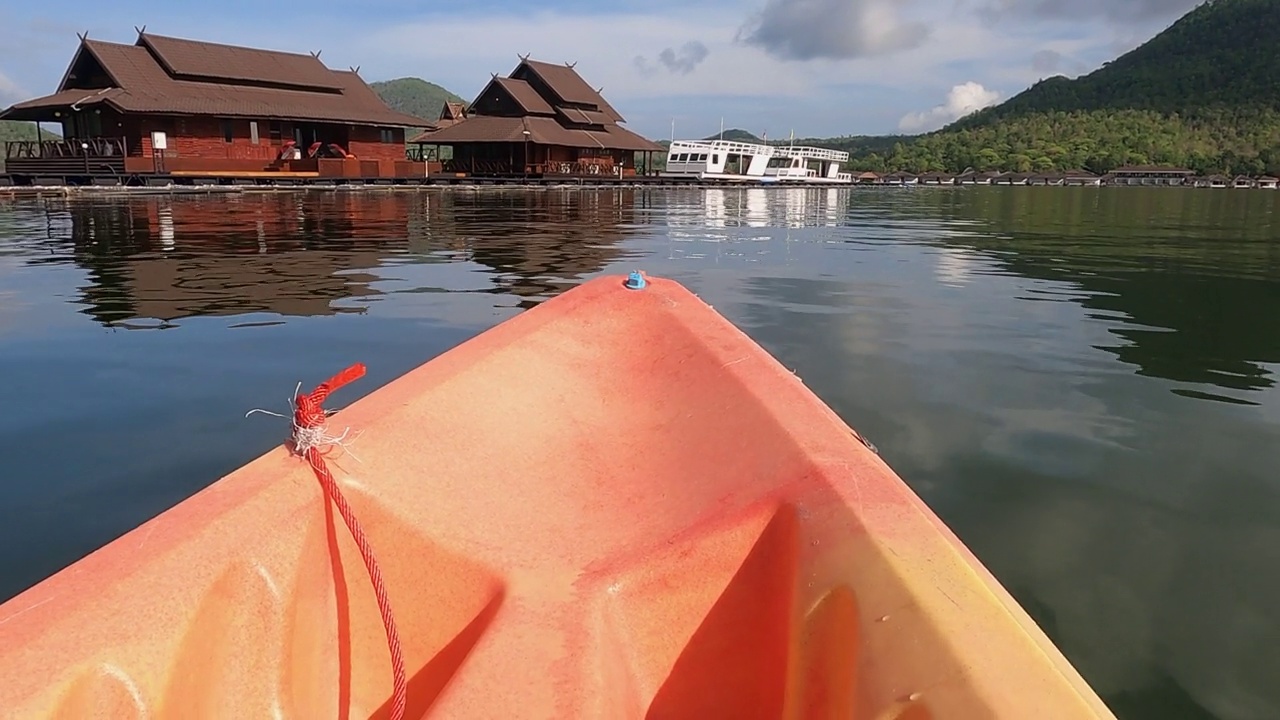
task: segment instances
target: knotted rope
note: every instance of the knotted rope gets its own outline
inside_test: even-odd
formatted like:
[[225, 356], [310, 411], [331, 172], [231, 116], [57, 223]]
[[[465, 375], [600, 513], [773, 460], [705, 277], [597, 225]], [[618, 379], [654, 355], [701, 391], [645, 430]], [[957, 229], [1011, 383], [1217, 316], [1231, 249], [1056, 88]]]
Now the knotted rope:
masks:
[[390, 716], [391, 720], [402, 720], [407, 700], [406, 674], [401, 645], [384, 581], [374, 552], [359, 521], [327, 466], [323, 450], [334, 444], [341, 444], [347, 433], [335, 437], [327, 434], [325, 423], [329, 413], [321, 406], [332, 392], [362, 377], [367, 369], [358, 362], [316, 387], [309, 395], [296, 394], [293, 420], [292, 450], [307, 461], [329, 500], [334, 504], [358, 547], [374, 589], [386, 635], [393, 673], [393, 691]]

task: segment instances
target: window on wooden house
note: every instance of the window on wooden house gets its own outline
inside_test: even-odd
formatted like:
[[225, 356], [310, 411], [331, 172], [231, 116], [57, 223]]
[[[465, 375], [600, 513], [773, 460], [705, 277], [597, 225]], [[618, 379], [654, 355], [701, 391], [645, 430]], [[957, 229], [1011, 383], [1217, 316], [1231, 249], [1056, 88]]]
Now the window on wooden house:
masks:
[[396, 143], [395, 129], [391, 128], [380, 128], [380, 139], [381, 143], [387, 144]]
[[221, 126], [224, 142], [231, 143], [233, 139], [233, 122], [229, 119], [223, 119], [221, 122]]
[[259, 127], [257, 121], [250, 121], [249, 126], [251, 143], [255, 145], [260, 144]]
[[279, 144], [282, 138], [283, 132], [282, 124], [278, 121], [270, 121], [269, 126], [269, 139], [272, 144]]

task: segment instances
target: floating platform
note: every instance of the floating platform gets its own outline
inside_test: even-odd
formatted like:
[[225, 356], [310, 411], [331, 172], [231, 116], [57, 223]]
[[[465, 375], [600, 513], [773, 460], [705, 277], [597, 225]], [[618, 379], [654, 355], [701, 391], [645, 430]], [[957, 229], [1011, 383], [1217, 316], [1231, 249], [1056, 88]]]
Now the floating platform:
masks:
[[0, 176], [0, 193], [10, 188], [41, 187], [150, 187], [204, 185], [309, 186], [375, 185], [424, 186], [497, 185], [612, 187], [624, 186], [713, 187], [852, 187], [849, 183], [815, 183], [781, 182], [767, 179], [726, 177], [712, 178], [649, 176], [542, 176], [439, 174], [424, 176], [386, 177], [336, 177], [322, 175], [316, 172], [177, 171], [164, 175], [126, 176], [115, 175], [37, 176]]

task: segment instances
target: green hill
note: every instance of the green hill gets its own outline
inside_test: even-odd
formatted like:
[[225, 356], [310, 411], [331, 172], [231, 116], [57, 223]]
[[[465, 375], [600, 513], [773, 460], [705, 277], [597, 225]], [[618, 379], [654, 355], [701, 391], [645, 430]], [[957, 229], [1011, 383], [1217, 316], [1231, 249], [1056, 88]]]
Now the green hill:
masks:
[[703, 139], [706, 141], [721, 140], [738, 142], [757, 143], [762, 142], [761, 138], [745, 130], [736, 128], [725, 130], [721, 135], [721, 132]]
[[[0, 142], [27, 140], [37, 140], [37, 135], [35, 123], [12, 121], [0, 121]], [[52, 139], [59, 137], [57, 133], [46, 130], [42, 133], [45, 138]]]
[[[0, 174], [4, 173], [4, 143], [10, 141], [35, 140], [38, 138], [35, 124], [29, 122], [7, 121], [0, 121]], [[46, 139], [56, 139], [60, 137], [58, 133], [45, 129], [42, 136]]]
[[921, 136], [892, 138], [892, 146], [830, 140], [822, 144], [850, 150], [859, 169], [957, 172], [967, 168], [1010, 171], [1087, 169], [1102, 173], [1123, 165], [1155, 164], [1187, 167], [1202, 173], [1280, 174], [1280, 65], [1274, 61], [1280, 42], [1280, 3], [1275, 0], [1207, 0], [1150, 41], [1092, 73], [1075, 79], [1056, 77], [1042, 81], [1004, 103], [974, 113], [937, 132]]
[[418, 78], [407, 77], [370, 83], [370, 85], [389, 106], [398, 111], [428, 120], [436, 120], [445, 102], [467, 102], [460, 97], [443, 87]]
[[955, 128], [978, 127], [1005, 119], [1040, 113], [1109, 110], [1147, 110], [1168, 114], [1210, 109], [1262, 108], [1280, 109], [1280, 63], [1275, 62], [1280, 41], [1280, 4], [1272, 0], [1207, 0], [1150, 41], [1093, 72], [1075, 79], [1057, 77], [1046, 79], [1000, 105], [980, 111], [955, 123]]

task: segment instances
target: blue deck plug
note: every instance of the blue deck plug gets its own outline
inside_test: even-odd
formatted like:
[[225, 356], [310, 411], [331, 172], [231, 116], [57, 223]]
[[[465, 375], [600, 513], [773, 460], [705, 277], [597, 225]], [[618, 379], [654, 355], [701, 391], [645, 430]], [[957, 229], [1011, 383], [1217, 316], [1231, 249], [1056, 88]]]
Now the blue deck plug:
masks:
[[634, 290], [644, 289], [648, 283], [639, 271], [632, 271], [628, 277], [624, 284], [626, 288]]

